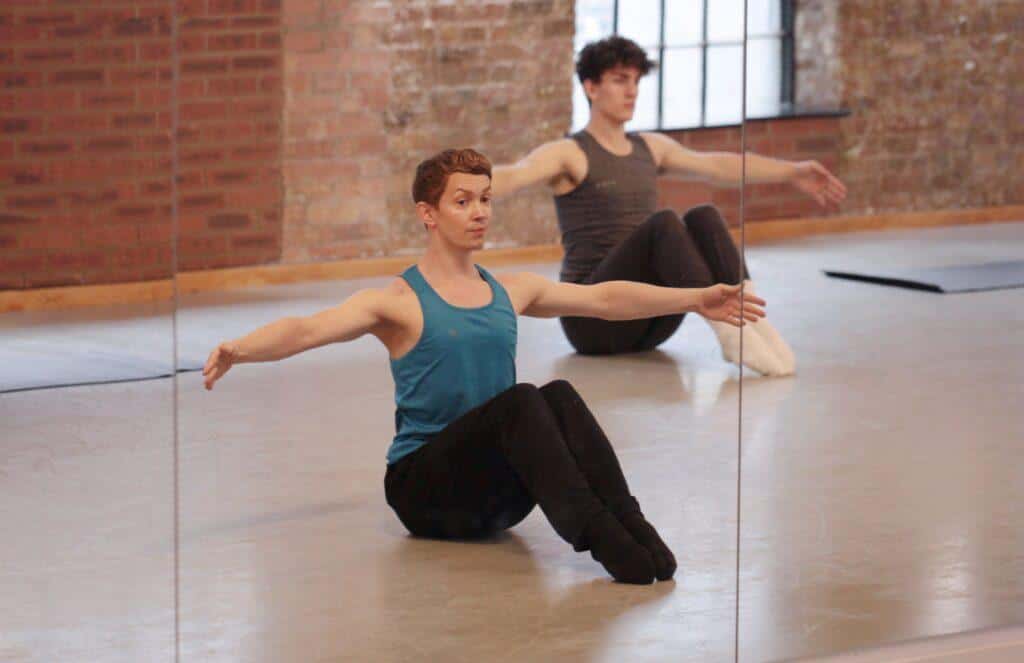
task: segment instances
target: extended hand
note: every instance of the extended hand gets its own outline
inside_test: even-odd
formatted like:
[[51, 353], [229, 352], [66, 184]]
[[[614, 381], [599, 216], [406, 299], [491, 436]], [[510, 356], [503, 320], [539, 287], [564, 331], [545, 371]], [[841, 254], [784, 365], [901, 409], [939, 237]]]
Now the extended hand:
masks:
[[203, 369], [204, 383], [207, 390], [211, 390], [215, 382], [221, 378], [233, 365], [239, 358], [239, 353], [236, 347], [230, 342], [223, 342], [211, 352]]
[[755, 322], [766, 315], [763, 307], [767, 304], [764, 300], [749, 293], [741, 294], [741, 285], [718, 284], [704, 289], [701, 298], [701, 302], [697, 312], [707, 319], [725, 322], [739, 327], [743, 325], [742, 319]]
[[817, 161], [804, 161], [794, 164], [795, 170], [791, 180], [794, 187], [812, 197], [821, 205], [826, 208], [833, 205], [838, 206], [845, 198], [847, 190], [844, 184]]

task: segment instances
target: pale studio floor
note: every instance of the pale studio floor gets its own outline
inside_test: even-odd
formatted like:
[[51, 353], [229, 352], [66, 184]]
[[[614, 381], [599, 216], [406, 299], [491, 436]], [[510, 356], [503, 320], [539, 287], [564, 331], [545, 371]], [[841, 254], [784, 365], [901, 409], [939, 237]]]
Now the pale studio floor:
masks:
[[[239, 367], [209, 394], [196, 373], [179, 376], [177, 412], [180, 466], [180, 644], [182, 661], [732, 661], [734, 632], [739, 371], [721, 361], [705, 323], [690, 319], [661, 352], [611, 359], [574, 356], [554, 321], [523, 319], [519, 351], [519, 379], [539, 383], [564, 376], [577, 386], [613, 439], [634, 492], [681, 562], [676, 581], [641, 588], [611, 584], [595, 561], [556, 538], [539, 510], [505, 536], [482, 544], [410, 539], [384, 502], [382, 479], [394, 408], [385, 352], [370, 340], [325, 348], [277, 364]], [[740, 660], [761, 661], [811, 655], [1024, 621], [1024, 413], [1024, 289], [942, 295], [827, 279], [820, 269], [890, 263], [937, 265], [1021, 257], [1024, 223], [992, 226], [819, 238], [751, 248], [747, 259], [776, 323], [798, 352], [799, 375], [790, 379], [743, 379], [740, 616]], [[174, 392], [171, 380], [0, 394], [0, 661], [171, 661], [174, 646], [173, 471]], [[256, 289], [188, 298], [178, 313], [181, 352], [202, 355], [215, 343], [283, 315], [310, 313], [338, 301], [370, 280]], [[554, 264], [535, 267], [553, 276]]]

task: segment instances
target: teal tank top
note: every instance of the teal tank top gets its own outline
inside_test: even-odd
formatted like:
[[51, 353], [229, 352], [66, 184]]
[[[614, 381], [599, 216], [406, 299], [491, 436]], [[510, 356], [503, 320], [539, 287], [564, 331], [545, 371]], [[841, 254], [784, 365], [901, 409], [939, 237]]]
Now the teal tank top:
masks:
[[396, 434], [387, 452], [387, 461], [390, 465], [421, 447], [456, 418], [514, 385], [516, 381], [515, 363], [517, 336], [516, 314], [506, 291], [488, 271], [476, 265], [478, 272], [491, 288], [492, 298], [488, 305], [472, 308], [456, 307], [443, 300], [424, 278], [415, 264], [400, 275], [417, 295], [423, 315], [423, 329], [420, 339], [410, 352], [390, 362], [395, 385], [396, 412], [395, 416]]

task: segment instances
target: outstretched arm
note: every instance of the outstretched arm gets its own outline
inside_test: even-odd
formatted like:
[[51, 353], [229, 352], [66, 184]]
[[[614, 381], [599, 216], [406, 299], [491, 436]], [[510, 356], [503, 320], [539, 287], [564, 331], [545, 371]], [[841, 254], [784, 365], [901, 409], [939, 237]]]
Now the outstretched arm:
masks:
[[546, 143], [536, 148], [516, 163], [509, 165], [497, 165], [492, 170], [492, 196], [503, 197], [528, 186], [539, 183], [552, 183], [567, 172], [566, 153], [569, 146], [563, 140]]
[[720, 284], [706, 288], [670, 288], [629, 281], [610, 281], [592, 285], [583, 285], [553, 281], [534, 273], [519, 273], [504, 278], [518, 304], [517, 309], [524, 315], [535, 317], [577, 316], [616, 320], [641, 319], [690, 312], [695, 312], [707, 318], [741, 326], [743, 318], [752, 322], [764, 317], [765, 301], [751, 294], [741, 294], [741, 285]]
[[[746, 178], [748, 183], [761, 183], [778, 182], [788, 183], [826, 207], [840, 204], [845, 198], [847, 190], [844, 184], [817, 161], [789, 161], [771, 158], [747, 151], [746, 156]], [[721, 186], [738, 186], [743, 176], [743, 161], [740, 154], [725, 152], [698, 152], [684, 147], [670, 137], [656, 133], [643, 133], [644, 138], [651, 147], [656, 162], [662, 170], [688, 173]]]
[[204, 382], [208, 390], [236, 363], [275, 361], [333, 342], [349, 341], [371, 332], [380, 324], [383, 318], [383, 291], [368, 289], [356, 293], [340, 305], [306, 317], [286, 317], [264, 326], [236, 340], [223, 342], [211, 352], [203, 369]]

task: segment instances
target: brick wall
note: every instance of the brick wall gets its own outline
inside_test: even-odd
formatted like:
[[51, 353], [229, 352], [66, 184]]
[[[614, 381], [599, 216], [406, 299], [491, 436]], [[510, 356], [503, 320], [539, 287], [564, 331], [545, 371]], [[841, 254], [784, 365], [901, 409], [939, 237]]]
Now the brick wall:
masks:
[[[461, 0], [449, 5], [421, 1], [407, 3], [390, 38], [395, 49], [393, 110], [407, 121], [393, 129], [390, 168], [398, 174], [389, 199], [389, 217], [396, 221], [392, 234], [394, 250], [412, 252], [423, 247], [423, 229], [411, 216], [411, 177], [417, 161], [444, 147], [470, 146], [480, 150], [496, 164], [517, 160], [538, 144], [564, 136], [570, 125], [573, 64], [574, 0], [504, 0], [485, 3]], [[519, 246], [557, 242], [553, 202], [542, 186], [495, 203], [496, 222], [488, 238], [489, 246]], [[420, 32], [420, 25], [431, 26]]]
[[281, 161], [283, 86], [281, 19], [281, 0], [178, 0], [178, 81], [176, 100], [178, 111], [178, 198], [179, 267], [181, 271], [276, 262], [281, 256], [283, 191]]
[[388, 224], [385, 197], [390, 173], [387, 166], [390, 55], [383, 38], [394, 13], [389, 3], [348, 0], [286, 0], [283, 11], [285, 93], [283, 174], [285, 193], [282, 261], [287, 263], [383, 254], [388, 250]]
[[[416, 163], [441, 148], [461, 146], [478, 148], [498, 163], [518, 158], [536, 144], [562, 136], [570, 123], [573, 16], [572, 0], [459, 0], [447, 3], [413, 0], [400, 3], [333, 0], [286, 0], [284, 7], [286, 96], [284, 176], [286, 190], [283, 261], [290, 262], [416, 252], [424, 246], [422, 228], [416, 223], [409, 191]], [[496, 212], [501, 220], [490, 239], [494, 245], [522, 245], [554, 242], [553, 207], [549, 195], [536, 191], [499, 204]]]
[[[800, 161], [815, 159], [834, 172], [838, 172], [840, 149], [838, 136], [840, 119], [836, 117], [804, 117], [788, 119], [747, 121], [746, 126], [746, 150], [776, 158]], [[717, 206], [731, 227], [740, 224], [740, 187], [719, 187], [669, 174], [659, 178], [659, 205], [680, 211], [709, 202]], [[746, 187], [744, 206], [746, 221], [751, 222], [773, 219], [823, 215], [827, 213], [811, 199], [786, 184], [751, 184]], [[729, 127], [670, 132], [671, 136], [688, 148], [700, 151], [741, 152], [741, 128]]]
[[[476, 146], [500, 163], [518, 158], [535, 145], [564, 135], [571, 118], [573, 0], [360, 0], [5, 0], [0, 15], [0, 288], [144, 280], [170, 275], [173, 206], [177, 205], [180, 269], [400, 254], [419, 251], [423, 238], [409, 199], [410, 177], [418, 160], [444, 146]], [[799, 0], [797, 12], [797, 96], [802, 105], [850, 108], [850, 117], [749, 122], [748, 149], [786, 159], [817, 159], [836, 171], [851, 187], [844, 214], [1024, 203], [1024, 97], [1014, 82], [1024, 80], [1024, 6], [1013, 0], [925, 0], [913, 3], [877, 0]], [[540, 188], [497, 204], [498, 220], [490, 241], [497, 246], [544, 244], [558, 239], [550, 195]], [[820, 214], [813, 204], [784, 185], [758, 185], [747, 188], [748, 220]], [[662, 204], [680, 209], [711, 200], [736, 224], [739, 194], [667, 176], [660, 184]], [[681, 143], [702, 150], [739, 150], [738, 128], [676, 132]]]
[[143, 280], [171, 275], [172, 145], [170, 131], [172, 2], [164, 0], [74, 2], [6, 0], [0, 6], [0, 289]]
[[844, 213], [864, 213], [1007, 205], [1024, 203], [1024, 64], [1024, 4], [1017, 0], [922, 0], [914, 2], [867, 0], [798, 0], [798, 42], [816, 43], [832, 38], [836, 47], [822, 51], [834, 61], [814, 64], [809, 55], [799, 59], [797, 90], [804, 103], [827, 103], [836, 89], [840, 104], [852, 112], [840, 125], [842, 157], [840, 172], [851, 189]]
[[840, 106], [840, 61], [838, 56], [839, 40], [839, 3], [835, 0], [795, 0], [794, 53], [796, 77], [795, 100], [798, 105], [834, 108]]
[[[838, 174], [850, 190], [840, 214], [855, 215], [887, 211], [917, 211], [1022, 204], [1024, 197], [1024, 97], [1018, 81], [1024, 80], [1024, 3], [1015, 0], [978, 3], [967, 0], [842, 0], [798, 0], [796, 16], [796, 99], [800, 106], [849, 109], [850, 115], [842, 119], [752, 121], [746, 124], [748, 150], [786, 159], [817, 159]], [[823, 215], [813, 202], [784, 185], [754, 185], [747, 187], [746, 208], [748, 221]], [[707, 187], [669, 177], [660, 183], [664, 202], [678, 208], [703, 200], [714, 200], [734, 225], [738, 210], [738, 192]], [[738, 129], [686, 132], [676, 136], [682, 143], [702, 149], [739, 149]]]
[[[97, 0], [92, 2], [4, 0], [0, 16], [0, 289], [136, 281], [170, 277], [173, 262], [175, 156], [178, 178], [179, 270], [277, 261], [281, 252], [281, 112], [282, 100], [280, 0]], [[179, 132], [172, 136], [176, 112]]]

